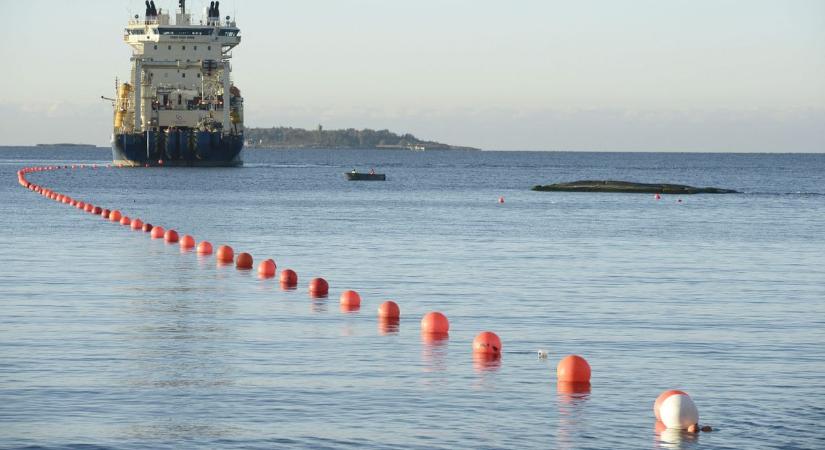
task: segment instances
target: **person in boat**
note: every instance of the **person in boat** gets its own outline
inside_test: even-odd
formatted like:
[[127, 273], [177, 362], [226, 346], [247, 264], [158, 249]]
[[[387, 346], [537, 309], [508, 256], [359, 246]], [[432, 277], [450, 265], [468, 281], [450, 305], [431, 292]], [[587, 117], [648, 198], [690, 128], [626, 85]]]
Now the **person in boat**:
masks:
[[373, 168], [371, 168], [369, 172], [370, 175], [375, 175], [375, 169]]
[[357, 172], [355, 168], [353, 168], [351, 172], [352, 174], [356, 174]]

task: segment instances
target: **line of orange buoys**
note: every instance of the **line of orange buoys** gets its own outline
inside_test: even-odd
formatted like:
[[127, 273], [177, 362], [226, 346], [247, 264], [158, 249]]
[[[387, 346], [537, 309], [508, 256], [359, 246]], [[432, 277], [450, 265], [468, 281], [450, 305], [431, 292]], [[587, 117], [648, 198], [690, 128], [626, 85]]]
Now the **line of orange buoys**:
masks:
[[[198, 255], [206, 256], [213, 254], [213, 245], [206, 240], [196, 244], [194, 237], [187, 235], [180, 237], [176, 230], [144, 222], [138, 218], [131, 218], [118, 210], [111, 210], [76, 199], [31, 182], [27, 178], [27, 174], [67, 169], [97, 169], [98, 165], [81, 165], [29, 167], [17, 171], [18, 181], [21, 186], [44, 197], [94, 215], [98, 215], [110, 222], [130, 227], [134, 231], [149, 233], [152, 239], [161, 239], [170, 244], [177, 243], [183, 251], [195, 248]], [[686, 430], [690, 432], [711, 431], [710, 426], [700, 427], [698, 409], [688, 394], [678, 390], [669, 390], [662, 393], [654, 402], [654, 414], [656, 418], [656, 430]], [[591, 369], [589, 363], [580, 355], [568, 355], [559, 362], [556, 370], [558, 392], [568, 394], [590, 393]], [[500, 337], [491, 331], [483, 331], [476, 336], [472, 344], [474, 359], [486, 362], [500, 360], [503, 346]], [[447, 317], [439, 311], [425, 313], [421, 321], [421, 330], [423, 342], [436, 342], [448, 338], [450, 325]], [[220, 245], [215, 254], [217, 265], [235, 265], [238, 270], [253, 270], [253, 258], [251, 254], [242, 252], [235, 255], [233, 248], [227, 245]], [[397, 328], [400, 317], [399, 304], [387, 300], [378, 307], [379, 329], [383, 332]], [[355, 290], [345, 290], [339, 298], [342, 312], [354, 312], [360, 309], [361, 297]], [[314, 298], [326, 298], [329, 293], [329, 284], [325, 279], [317, 277], [310, 280], [308, 288], [309, 295]], [[275, 278], [277, 266], [273, 258], [260, 262], [257, 270], [260, 278], [265, 279]], [[284, 289], [294, 289], [298, 283], [297, 273], [290, 269], [283, 269], [278, 280]], [[540, 349], [539, 358], [547, 358], [547, 352]], [[504, 203], [504, 197], [499, 197], [499, 203]]]

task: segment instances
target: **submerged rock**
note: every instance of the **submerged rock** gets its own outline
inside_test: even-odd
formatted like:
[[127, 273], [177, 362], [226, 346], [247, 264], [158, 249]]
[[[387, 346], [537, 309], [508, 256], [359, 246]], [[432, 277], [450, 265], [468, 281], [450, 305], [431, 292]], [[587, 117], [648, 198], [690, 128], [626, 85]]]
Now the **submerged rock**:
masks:
[[579, 181], [546, 185], [536, 185], [531, 190], [537, 191], [593, 192], [622, 193], [648, 193], [671, 194], [727, 194], [738, 193], [738, 191], [713, 187], [696, 187], [684, 185], [652, 183], [640, 183], [623, 181], [607, 180], [582, 180]]

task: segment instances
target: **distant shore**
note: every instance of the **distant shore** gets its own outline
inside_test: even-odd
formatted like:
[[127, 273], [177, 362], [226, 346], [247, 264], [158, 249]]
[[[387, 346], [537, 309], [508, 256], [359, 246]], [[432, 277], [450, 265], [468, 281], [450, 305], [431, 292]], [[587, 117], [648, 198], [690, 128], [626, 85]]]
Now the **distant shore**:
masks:
[[258, 128], [247, 128], [245, 131], [246, 147], [252, 149], [258, 148], [267, 149], [365, 149], [418, 151], [439, 150], [481, 151], [480, 149], [466, 146], [457, 146], [433, 141], [421, 140], [410, 134], [401, 135], [385, 130], [361, 129], [325, 130], [320, 126], [314, 130], [286, 127]]
[[35, 147], [46, 148], [65, 147], [76, 148], [80, 147], [87, 148], [97, 148], [98, 146], [91, 144], [67, 143], [63, 143], [45, 144], [41, 143], [35, 145]]

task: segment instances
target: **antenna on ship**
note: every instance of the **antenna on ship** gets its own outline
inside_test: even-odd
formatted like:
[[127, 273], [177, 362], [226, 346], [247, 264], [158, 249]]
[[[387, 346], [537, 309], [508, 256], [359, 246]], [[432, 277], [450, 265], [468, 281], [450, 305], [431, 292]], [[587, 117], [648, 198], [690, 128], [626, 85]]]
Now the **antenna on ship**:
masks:
[[186, 14], [185, 0], [179, 0], [179, 6], [181, 10], [181, 14]]

